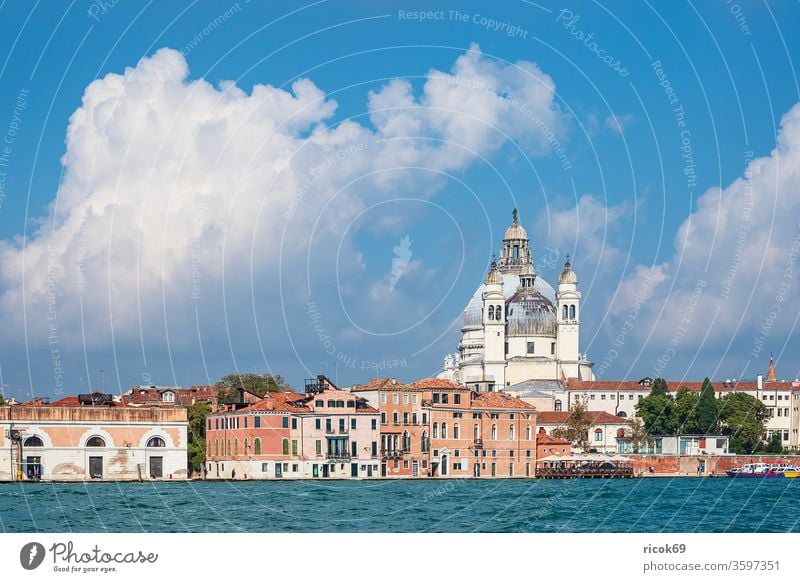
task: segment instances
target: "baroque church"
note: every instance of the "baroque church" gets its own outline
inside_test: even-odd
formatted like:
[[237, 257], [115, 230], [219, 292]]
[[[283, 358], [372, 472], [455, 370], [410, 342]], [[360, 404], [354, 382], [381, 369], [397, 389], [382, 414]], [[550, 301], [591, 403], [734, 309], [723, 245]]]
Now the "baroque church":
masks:
[[514, 209], [512, 223], [505, 232], [500, 258], [493, 261], [482, 285], [476, 290], [464, 311], [462, 333], [457, 352], [444, 357], [444, 368], [438, 377], [463, 384], [474, 385], [480, 390], [494, 391], [530, 380], [564, 380], [571, 378], [594, 380], [591, 361], [579, 351], [580, 339], [580, 295], [577, 276], [568, 258], [558, 279], [558, 290], [536, 275], [527, 233], [519, 222], [518, 211]]

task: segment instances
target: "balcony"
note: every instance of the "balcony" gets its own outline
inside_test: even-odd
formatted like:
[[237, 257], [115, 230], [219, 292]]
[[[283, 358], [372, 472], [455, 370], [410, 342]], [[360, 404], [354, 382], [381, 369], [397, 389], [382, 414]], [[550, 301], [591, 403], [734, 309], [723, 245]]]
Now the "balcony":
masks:
[[351, 454], [349, 452], [341, 451], [328, 451], [326, 458], [330, 460], [348, 460], [351, 458]]
[[474, 448], [477, 449], [483, 449], [483, 441], [481, 438], [477, 438], [475, 439], [474, 440]]
[[382, 457], [392, 459], [397, 458], [401, 458], [405, 454], [409, 453], [409, 450], [398, 449], [386, 450], [382, 449], [381, 452]]

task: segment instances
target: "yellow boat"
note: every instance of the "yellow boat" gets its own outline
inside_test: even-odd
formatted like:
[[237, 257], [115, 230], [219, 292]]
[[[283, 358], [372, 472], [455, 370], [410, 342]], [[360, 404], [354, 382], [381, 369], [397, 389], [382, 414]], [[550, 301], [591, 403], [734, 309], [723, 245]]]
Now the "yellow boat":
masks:
[[797, 469], [793, 470], [787, 470], [783, 472], [785, 478], [800, 478], [800, 469]]

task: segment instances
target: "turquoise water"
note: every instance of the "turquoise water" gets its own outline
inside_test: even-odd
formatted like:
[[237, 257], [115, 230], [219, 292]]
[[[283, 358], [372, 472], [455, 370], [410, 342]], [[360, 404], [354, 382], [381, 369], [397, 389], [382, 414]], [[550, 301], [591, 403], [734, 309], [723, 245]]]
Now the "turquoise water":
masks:
[[12, 532], [478, 532], [800, 532], [800, 479], [652, 479], [598, 480], [393, 481], [352, 482], [348, 481], [136, 483], [124, 484], [0, 484], [0, 531]]

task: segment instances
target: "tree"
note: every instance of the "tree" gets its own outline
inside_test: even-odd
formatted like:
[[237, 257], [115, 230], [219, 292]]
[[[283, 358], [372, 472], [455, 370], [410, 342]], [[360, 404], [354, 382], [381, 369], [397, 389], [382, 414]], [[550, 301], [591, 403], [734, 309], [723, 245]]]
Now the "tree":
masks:
[[666, 381], [662, 378], [656, 378], [653, 382], [650, 395], [661, 395], [668, 396], [668, 387]]
[[653, 439], [645, 429], [641, 419], [637, 417], [630, 421], [629, 427], [625, 431], [625, 435], [630, 439], [633, 453], [637, 454], [644, 448], [651, 446], [653, 442]]
[[742, 392], [731, 392], [721, 399], [719, 405], [719, 416], [723, 424], [722, 433], [731, 436], [731, 443], [730, 450], [737, 454], [750, 454], [756, 451], [761, 444], [765, 423], [769, 416], [768, 409], [760, 400]]
[[4, 397], [1, 394], [0, 397], [0, 406], [4, 406], [6, 404], [5, 401]]
[[194, 470], [201, 470], [205, 462], [206, 440], [205, 441], [206, 429], [206, 417], [211, 412], [211, 408], [210, 404], [203, 402], [198, 402], [187, 407], [188, 425], [188, 441], [187, 450], [189, 465]]
[[679, 388], [675, 396], [675, 411], [677, 423], [677, 432], [680, 434], [694, 434], [698, 433], [698, 424], [697, 417], [699, 397], [696, 393], [691, 392], [686, 386]]
[[705, 378], [701, 390], [696, 411], [696, 426], [698, 434], [718, 434], [719, 430], [719, 417], [718, 402], [715, 396], [713, 386], [708, 378]]
[[783, 448], [780, 433], [777, 432], [772, 434], [769, 440], [765, 449], [765, 452], [773, 454], [779, 454], [783, 452]]
[[658, 393], [654, 394], [652, 393], [636, 404], [637, 416], [641, 418], [645, 429], [649, 435], [654, 435], [671, 436], [676, 434], [678, 424], [675, 409], [675, 403], [671, 395]]
[[281, 375], [266, 374], [262, 375], [253, 373], [239, 374], [234, 373], [222, 377], [215, 385], [220, 389], [218, 396], [218, 400], [221, 404], [237, 395], [237, 390], [241, 388], [258, 396], [262, 396], [269, 392], [283, 392], [291, 388]]
[[566, 420], [564, 425], [553, 430], [552, 435], [557, 438], [563, 438], [572, 442], [579, 448], [584, 451], [588, 450], [589, 434], [589, 430], [592, 425], [592, 422], [587, 413], [587, 407], [582, 401], [576, 400], [571, 409], [570, 414]]

